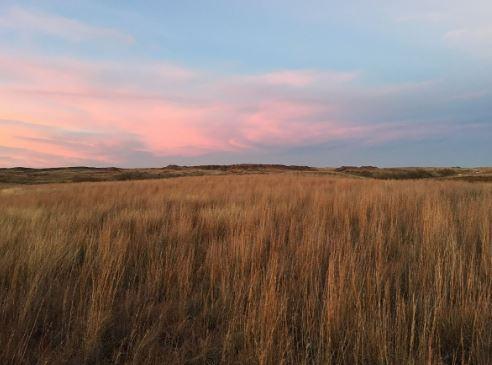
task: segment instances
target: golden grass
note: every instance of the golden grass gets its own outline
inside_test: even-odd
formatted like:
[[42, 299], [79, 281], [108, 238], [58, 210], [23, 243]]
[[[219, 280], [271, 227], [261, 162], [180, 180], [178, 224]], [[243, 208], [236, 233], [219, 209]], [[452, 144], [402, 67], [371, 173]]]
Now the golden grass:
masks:
[[0, 196], [0, 364], [102, 364], [107, 363], [150, 364], [279, 364], [492, 364], [492, 184], [431, 181], [383, 181], [285, 174], [193, 177], [157, 181], [94, 183], [42, 186]]

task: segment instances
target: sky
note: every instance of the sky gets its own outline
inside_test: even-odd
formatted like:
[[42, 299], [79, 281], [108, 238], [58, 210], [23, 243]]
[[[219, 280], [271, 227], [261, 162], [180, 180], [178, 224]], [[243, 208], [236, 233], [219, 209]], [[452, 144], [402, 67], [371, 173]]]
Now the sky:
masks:
[[283, 163], [319, 166], [359, 165], [398, 166], [492, 166], [492, 2], [488, 0], [358, 0], [336, 1], [306, 0], [220, 0], [198, 1], [48, 0], [44, 1], [0, 0], [0, 167], [116, 166], [123, 167], [157, 167], [173, 164]]

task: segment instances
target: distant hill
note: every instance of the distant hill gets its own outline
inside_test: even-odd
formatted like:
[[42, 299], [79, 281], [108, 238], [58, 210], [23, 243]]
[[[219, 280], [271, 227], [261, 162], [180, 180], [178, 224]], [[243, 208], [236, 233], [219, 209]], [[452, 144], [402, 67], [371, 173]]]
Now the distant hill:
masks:
[[492, 168], [462, 168], [456, 167], [450, 168], [428, 167], [380, 168], [373, 166], [342, 166], [338, 168], [321, 168], [299, 165], [265, 164], [233, 164], [229, 165], [204, 165], [188, 166], [170, 165], [159, 168], [141, 168], [129, 169], [112, 167], [100, 168], [81, 166], [37, 169], [21, 167], [9, 168], [0, 168], [0, 183], [9, 185], [22, 184], [35, 184], [81, 182], [118, 181], [171, 178], [189, 176], [236, 174], [256, 174], [296, 172], [309, 174], [381, 179], [447, 179], [471, 181], [492, 181]]

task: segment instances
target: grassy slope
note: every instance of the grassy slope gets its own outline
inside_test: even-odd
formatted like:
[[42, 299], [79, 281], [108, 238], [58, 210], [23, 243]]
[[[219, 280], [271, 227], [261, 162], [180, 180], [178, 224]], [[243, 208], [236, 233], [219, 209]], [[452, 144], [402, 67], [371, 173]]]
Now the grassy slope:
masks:
[[335, 169], [335, 171], [343, 174], [380, 179], [426, 179], [424, 178], [450, 179], [468, 181], [492, 181], [492, 168], [444, 168], [428, 167], [424, 168], [420, 167], [388, 168], [358, 167], [352, 167], [348, 166]]
[[271, 364], [282, 363], [391, 364], [492, 364], [492, 225], [492, 184], [429, 180], [409, 181], [386, 181], [284, 173], [280, 175], [206, 176], [135, 182], [106, 182], [18, 187], [0, 192], [0, 363], [55, 363], [102, 364], [106, 363]]
[[173, 165], [161, 168], [144, 168], [136, 169], [106, 168], [75, 167], [44, 169], [15, 168], [9, 169], [0, 169], [0, 186], [20, 184], [35, 184], [79, 182], [118, 181], [173, 178], [187, 176], [222, 175], [257, 174], [293, 172], [293, 171], [306, 174], [316, 174], [360, 177], [382, 179], [416, 179], [429, 178], [452, 179], [470, 181], [492, 181], [492, 168], [417, 168], [413, 167], [403, 168], [342, 167], [337, 169], [331, 168], [316, 168], [303, 166], [270, 165], [248, 164], [241, 164], [237, 165], [206, 165], [185, 167]]
[[299, 171], [301, 172], [316, 171], [316, 169], [304, 166], [241, 164], [242, 165], [212, 165], [190, 166], [191, 167], [172, 165], [161, 168], [148, 168], [128, 169], [116, 168], [112, 167], [106, 168], [77, 167], [37, 169], [25, 168], [20, 168], [0, 169], [0, 184], [35, 184], [79, 182], [118, 181], [172, 178], [176, 177], [189, 176], [217, 175], [230, 174], [250, 174], [280, 172]]

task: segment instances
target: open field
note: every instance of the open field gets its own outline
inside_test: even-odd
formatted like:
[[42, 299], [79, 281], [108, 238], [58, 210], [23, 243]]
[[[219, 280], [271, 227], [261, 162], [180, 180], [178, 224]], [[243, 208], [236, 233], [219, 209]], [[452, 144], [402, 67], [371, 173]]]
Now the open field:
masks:
[[161, 180], [35, 185], [11, 185], [0, 192], [0, 363], [5, 364], [147, 364], [492, 364], [492, 184], [434, 179], [396, 181], [346, 177], [345, 172], [317, 171], [183, 177]]
[[7, 185], [20, 184], [38, 184], [76, 182], [121, 181], [171, 178], [187, 176], [226, 175], [259, 174], [294, 172], [318, 175], [335, 175], [339, 177], [359, 177], [381, 179], [444, 179], [469, 181], [492, 182], [492, 168], [437, 168], [433, 167], [379, 168], [368, 166], [357, 167], [353, 166], [345, 166], [338, 168], [318, 168], [306, 166], [261, 164], [237, 164], [235, 165], [211, 165], [185, 166], [171, 165], [160, 168], [145, 168], [127, 169], [111, 167], [107, 168], [75, 167], [39, 169], [23, 168], [6, 168], [0, 169], [0, 187]]
[[306, 166], [296, 166], [257, 164], [241, 164], [239, 165], [213, 165], [185, 166], [171, 165], [160, 168], [137, 168], [129, 169], [110, 167], [106, 168], [76, 167], [36, 169], [19, 167], [17, 168], [8, 168], [0, 169], [0, 184], [35, 184], [81, 182], [120, 181], [157, 179], [162, 179], [189, 176], [220, 175], [230, 174], [234, 175], [243, 174], [257, 174], [299, 171], [297, 172], [318, 171], [318, 169]]

